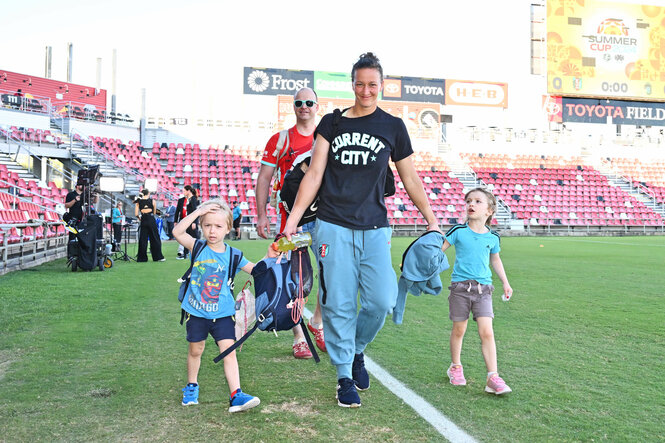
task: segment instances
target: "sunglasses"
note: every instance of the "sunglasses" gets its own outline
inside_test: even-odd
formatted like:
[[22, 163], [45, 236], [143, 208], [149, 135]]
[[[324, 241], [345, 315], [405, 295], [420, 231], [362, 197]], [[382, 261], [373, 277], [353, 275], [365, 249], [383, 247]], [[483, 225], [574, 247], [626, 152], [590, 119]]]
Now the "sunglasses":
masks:
[[305, 106], [309, 108], [313, 107], [317, 102], [313, 100], [295, 100], [294, 103], [295, 107], [298, 108]]

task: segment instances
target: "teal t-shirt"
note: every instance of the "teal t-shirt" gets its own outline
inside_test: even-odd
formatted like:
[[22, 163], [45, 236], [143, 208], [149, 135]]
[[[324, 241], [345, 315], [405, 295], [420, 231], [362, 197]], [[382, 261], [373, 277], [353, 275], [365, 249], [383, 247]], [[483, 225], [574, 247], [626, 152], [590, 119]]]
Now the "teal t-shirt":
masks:
[[497, 232], [490, 230], [482, 235], [475, 232], [466, 224], [460, 224], [452, 227], [445, 235], [446, 239], [451, 245], [455, 246], [455, 253], [456, 257], [451, 278], [452, 282], [471, 280], [475, 280], [484, 285], [492, 284], [492, 273], [489, 263], [489, 258], [491, 253], [498, 253], [500, 250], [500, 240]]
[[[233, 280], [234, 274], [227, 280], [230, 255], [230, 246], [226, 245], [226, 250], [222, 253], [214, 252], [207, 244], [195, 260], [188, 289], [182, 303], [182, 309], [192, 315], [203, 318], [214, 319], [235, 315], [235, 301], [230, 286]], [[239, 263], [236, 274], [249, 262], [243, 255]]]

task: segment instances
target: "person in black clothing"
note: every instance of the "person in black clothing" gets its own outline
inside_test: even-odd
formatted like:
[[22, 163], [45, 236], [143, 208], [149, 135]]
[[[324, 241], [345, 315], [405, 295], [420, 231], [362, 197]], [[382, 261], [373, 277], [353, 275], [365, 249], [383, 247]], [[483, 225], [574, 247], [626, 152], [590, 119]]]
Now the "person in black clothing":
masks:
[[148, 239], [150, 242], [150, 248], [153, 261], [166, 261], [161, 250], [161, 241], [155, 219], [156, 208], [151, 198], [149, 198], [150, 193], [147, 189], [143, 189], [135, 205], [135, 215], [140, 218], [140, 230], [137, 262], [148, 262], [147, 251], [147, 247]]
[[[190, 187], [188, 191], [188, 202], [186, 208], [187, 214], [191, 214], [197, 209], [199, 205], [199, 201], [197, 197], [197, 190]], [[197, 239], [201, 237], [200, 236], [198, 226], [199, 219], [198, 218], [186, 229], [186, 233], [193, 237]], [[184, 251], [184, 258], [188, 258], [189, 250], [185, 248]], [[187, 191], [187, 186], [185, 188]]]
[[[84, 185], [77, 185], [74, 190], [68, 193], [65, 199], [65, 208], [68, 209], [69, 218], [66, 222], [71, 225], [76, 225], [83, 219], [83, 193]], [[69, 240], [75, 239], [76, 235], [70, 232], [69, 235]]]
[[[175, 216], [174, 219], [175, 224], [179, 223], [182, 220], [189, 214], [193, 212], [198, 207], [199, 203], [196, 197], [196, 190], [189, 185], [185, 185], [183, 191], [184, 196], [179, 199], [177, 203]], [[198, 233], [198, 220], [188, 228], [186, 232], [195, 238], [199, 238]], [[188, 254], [188, 250], [181, 245], [179, 246], [177, 258], [182, 259], [186, 258]]]

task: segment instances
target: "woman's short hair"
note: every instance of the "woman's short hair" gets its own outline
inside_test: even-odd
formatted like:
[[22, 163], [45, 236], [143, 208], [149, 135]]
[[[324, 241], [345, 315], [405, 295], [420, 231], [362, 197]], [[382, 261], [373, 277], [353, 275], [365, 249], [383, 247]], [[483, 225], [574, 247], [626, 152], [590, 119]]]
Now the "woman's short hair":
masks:
[[360, 55], [359, 59], [353, 66], [351, 74], [352, 74], [352, 81], [355, 81], [355, 72], [359, 69], [369, 68], [374, 69], [378, 71], [380, 75], [381, 81], [383, 81], [383, 70], [379, 59], [376, 55], [371, 52], [367, 52]]
[[[219, 206], [219, 209], [214, 209], [210, 212], [215, 212], [220, 213], [225, 216], [227, 223], [229, 231], [231, 230], [233, 221], [232, 211], [224, 200], [219, 198], [215, 199], [212, 199], [205, 202], [199, 206], [202, 207], [210, 205], [214, 205]], [[203, 224], [203, 220], [207, 214], [201, 217], [200, 222], [201, 226]]]
[[149, 193], [150, 193], [148, 189], [143, 189], [141, 192], [142, 195], [145, 196], [149, 195]]

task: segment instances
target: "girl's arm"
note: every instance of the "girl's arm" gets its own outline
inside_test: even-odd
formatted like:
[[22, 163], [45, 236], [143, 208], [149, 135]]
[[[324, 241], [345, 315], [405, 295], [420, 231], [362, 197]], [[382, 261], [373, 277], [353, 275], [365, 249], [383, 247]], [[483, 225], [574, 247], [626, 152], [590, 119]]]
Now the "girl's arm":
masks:
[[139, 206], [138, 201], [135, 205], [135, 216], [138, 217], [139, 217], [140, 212], [139, 210]]
[[444, 240], [444, 243], [442, 247], [442, 251], [444, 251], [444, 252], [452, 245], [447, 241], [449, 240]]
[[513, 291], [508, 281], [499, 253], [490, 253], [490, 263], [497, 275], [501, 281], [503, 286], [505, 296], [510, 297]]
[[435, 230], [440, 231], [436, 218], [432, 210], [420, 179], [412, 161], [411, 155], [395, 163], [399, 174], [405, 189], [411, 200], [415, 205], [428, 223], [427, 231]]
[[154, 199], [153, 200], [153, 206], [152, 210], [153, 216], [156, 216], [157, 209], [156, 207], [156, 203]]

